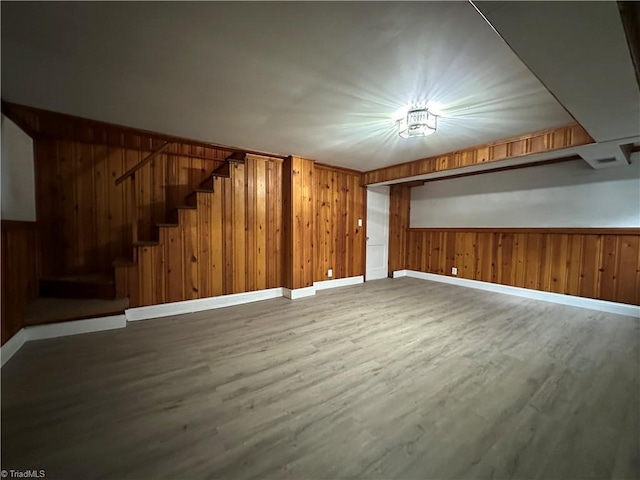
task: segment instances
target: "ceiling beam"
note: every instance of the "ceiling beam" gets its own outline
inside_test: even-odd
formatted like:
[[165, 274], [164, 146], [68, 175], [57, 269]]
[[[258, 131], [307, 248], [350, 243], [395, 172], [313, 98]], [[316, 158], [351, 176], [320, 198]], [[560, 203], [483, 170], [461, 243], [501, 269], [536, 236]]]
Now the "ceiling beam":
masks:
[[369, 171], [363, 174], [363, 184], [367, 185], [413, 177], [436, 172], [452, 170], [469, 166], [499, 162], [515, 158], [589, 144], [595, 142], [578, 123], [564, 126], [498, 141], [440, 155], [426, 158]]
[[618, 6], [622, 22], [634, 67], [638, 85], [640, 88], [640, 2], [635, 2], [619, 1]]

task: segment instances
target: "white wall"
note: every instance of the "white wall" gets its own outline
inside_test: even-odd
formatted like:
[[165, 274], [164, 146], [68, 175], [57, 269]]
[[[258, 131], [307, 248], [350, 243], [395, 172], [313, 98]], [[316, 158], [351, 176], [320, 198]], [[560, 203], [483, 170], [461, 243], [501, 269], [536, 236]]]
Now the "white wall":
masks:
[[583, 161], [579, 160], [557, 164], [430, 182], [412, 189], [410, 226], [415, 228], [456, 227], [640, 227], [640, 159], [638, 154], [633, 154], [631, 165], [598, 170], [594, 170]]
[[1, 120], [1, 154], [0, 158], [1, 170], [1, 219], [9, 220], [36, 221], [35, 199], [35, 184], [33, 146], [32, 139], [21, 130], [9, 119], [2, 115]]

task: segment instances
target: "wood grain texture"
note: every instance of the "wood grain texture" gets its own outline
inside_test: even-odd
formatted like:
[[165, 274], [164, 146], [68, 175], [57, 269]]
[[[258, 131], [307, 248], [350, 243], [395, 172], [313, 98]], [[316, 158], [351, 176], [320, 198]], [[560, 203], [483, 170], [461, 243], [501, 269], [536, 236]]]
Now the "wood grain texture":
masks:
[[199, 159], [216, 159], [216, 151], [223, 150], [229, 154], [237, 152], [242, 154], [249, 153], [260, 155], [266, 155], [272, 158], [284, 158], [284, 156], [240, 147], [225, 146], [211, 142], [206, 142], [103, 122], [8, 102], [2, 100], [2, 112], [30, 136], [35, 139], [63, 139], [71, 142], [107, 144], [114, 147], [137, 148], [138, 138], [142, 138], [142, 145], [145, 151], [152, 152], [166, 142], [172, 143], [168, 148], [168, 152]]
[[458, 277], [538, 290], [638, 305], [640, 304], [640, 231], [636, 229], [582, 229], [459, 229], [411, 229], [407, 230], [407, 269], [451, 276], [451, 267], [458, 267]]
[[283, 258], [282, 262], [283, 274], [283, 287], [291, 289], [296, 289], [312, 286], [314, 279], [314, 246], [313, 242], [315, 221], [313, 196], [314, 186], [314, 168], [313, 161], [293, 156], [284, 159], [282, 180], [283, 195]]
[[441, 171], [446, 171], [479, 164], [497, 162], [509, 159], [593, 143], [594, 141], [580, 125], [576, 124], [564, 126], [524, 135], [437, 156], [393, 165], [363, 173], [363, 183], [367, 185]]
[[13, 221], [1, 220], [1, 248], [2, 252], [1, 267], [1, 342], [2, 345], [23, 327], [27, 304], [38, 296], [38, 280], [40, 275], [39, 246], [39, 236], [38, 225], [34, 222]]
[[[364, 224], [366, 210], [366, 190], [360, 186], [360, 173], [318, 164], [314, 164], [314, 189], [313, 193], [315, 206], [314, 244], [314, 281], [320, 281], [364, 275], [365, 236], [364, 227], [357, 226], [360, 218]], [[327, 275], [328, 269], [333, 269], [333, 277]]]
[[[185, 155], [161, 153], [151, 162], [136, 172], [135, 176], [116, 186], [115, 179], [145, 156], [143, 143], [138, 137], [136, 149], [49, 139], [36, 139], [35, 144], [37, 211], [47, 248], [43, 250], [43, 274], [48, 275], [105, 272], [110, 271], [112, 262], [119, 257], [130, 257], [133, 242], [132, 225], [136, 222], [139, 240], [149, 240], [157, 238], [156, 224], [166, 222], [170, 210], [184, 203], [186, 195], [195, 189], [209, 171], [222, 164], [228, 152], [218, 150], [216, 158], [204, 160]], [[137, 209], [131, 208], [135, 201]]]
[[[409, 253], [415, 258], [416, 252], [407, 252], [407, 230], [409, 226], [410, 211], [411, 187], [406, 185], [391, 185], [390, 190], [389, 235], [389, 241], [388, 270], [391, 275], [392, 271], [405, 269]], [[421, 244], [416, 247], [421, 250]]]
[[[214, 177], [211, 190], [199, 190], [187, 197], [192, 204], [179, 207], [174, 214], [175, 224], [163, 224], [158, 227], [158, 243], [137, 248], [139, 262], [135, 265], [116, 266], [116, 288], [120, 296], [129, 297], [131, 306], [143, 306], [279, 287], [281, 283], [282, 244], [281, 235], [282, 214], [281, 207], [281, 190], [282, 160], [258, 156], [247, 156], [245, 162], [232, 161], [230, 169], [230, 177]], [[200, 177], [195, 175], [194, 182]]]
[[410, 278], [385, 279], [319, 293], [315, 297], [291, 301], [283, 298], [182, 316], [130, 323], [126, 329], [29, 342], [2, 369], [2, 467], [9, 470], [45, 469], [47, 478], [150, 479], [154, 478], [225, 479], [263, 478], [402, 479], [636, 479], [639, 471], [638, 365], [640, 325], [637, 319]]

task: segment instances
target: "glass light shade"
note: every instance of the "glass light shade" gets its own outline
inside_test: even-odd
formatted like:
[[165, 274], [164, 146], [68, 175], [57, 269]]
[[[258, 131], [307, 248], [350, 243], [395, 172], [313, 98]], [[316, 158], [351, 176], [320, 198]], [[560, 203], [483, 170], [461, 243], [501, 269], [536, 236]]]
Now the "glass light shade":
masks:
[[398, 132], [401, 138], [405, 138], [427, 136], [435, 133], [437, 126], [437, 116], [433, 114], [426, 108], [422, 108], [420, 109], [412, 109], [407, 112], [406, 116], [399, 120], [398, 121]]

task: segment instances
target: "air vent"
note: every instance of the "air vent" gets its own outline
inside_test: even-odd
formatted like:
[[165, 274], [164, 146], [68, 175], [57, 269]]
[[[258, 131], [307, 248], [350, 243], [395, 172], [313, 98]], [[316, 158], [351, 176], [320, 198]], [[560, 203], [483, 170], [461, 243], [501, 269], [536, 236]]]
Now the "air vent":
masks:
[[609, 157], [611, 158], [605, 158], [596, 160], [597, 163], [600, 164], [604, 164], [616, 162], [618, 160], [614, 157]]

